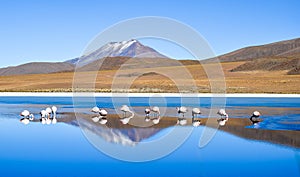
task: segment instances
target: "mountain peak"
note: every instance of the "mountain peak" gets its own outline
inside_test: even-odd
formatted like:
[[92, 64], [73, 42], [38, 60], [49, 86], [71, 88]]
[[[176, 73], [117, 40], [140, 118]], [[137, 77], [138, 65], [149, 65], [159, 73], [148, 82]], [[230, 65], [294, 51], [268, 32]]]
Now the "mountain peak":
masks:
[[[80, 59], [80, 63], [84, 65], [103, 58], [108, 57], [121, 57], [142, 58], [169, 58], [150, 47], [144, 45], [139, 42], [138, 40], [134, 39], [129, 39], [131, 40], [116, 42], [110, 42], [104, 45], [103, 46], [87, 55], [81, 57]], [[78, 60], [77, 61], [73, 61], [75, 65]]]

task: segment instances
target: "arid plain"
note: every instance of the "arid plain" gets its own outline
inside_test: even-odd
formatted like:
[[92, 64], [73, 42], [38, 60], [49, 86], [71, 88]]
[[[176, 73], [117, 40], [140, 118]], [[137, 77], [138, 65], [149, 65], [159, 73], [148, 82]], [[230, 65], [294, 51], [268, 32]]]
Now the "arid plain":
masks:
[[[184, 91], [177, 88], [188, 88], [183, 92], [190, 92], [188, 83], [192, 80], [197, 84], [197, 92], [202, 93], [211, 93], [211, 86], [215, 82], [220, 82], [226, 84], [226, 93], [293, 93], [300, 94], [300, 75], [287, 75], [287, 71], [247, 71], [233, 72], [229, 71], [245, 62], [224, 62], [220, 64], [223, 70], [218, 73], [224, 73], [224, 77], [221, 75], [216, 78], [212, 78], [208, 79], [208, 75], [203, 68], [220, 68], [214, 64], [198, 64], [178, 66], [158, 67], [149, 69], [145, 68], [141, 69], [119, 70], [87, 71], [89, 72], [80, 72], [78, 75], [96, 77], [95, 82], [86, 84], [95, 86], [95, 92], [111, 92], [112, 84], [117, 79], [118, 83], [113, 85], [114, 89], [120, 85], [124, 85], [128, 84], [127, 82], [133, 78], [134, 82], [130, 84], [130, 89], [122, 91], [129, 92], [179, 92], [177, 90]], [[39, 74], [18, 75], [10, 76], [0, 76], [0, 91], [5, 92], [72, 92], [74, 72], [61, 72], [63, 73]], [[176, 75], [180, 70], [186, 70], [191, 74], [192, 78], [178, 77]], [[177, 77], [175, 83], [173, 78], [169, 78], [160, 74], [160, 71], [172, 73], [176, 73], [174, 77]], [[86, 77], [81, 79], [85, 81]], [[180, 86], [176, 81], [179, 81]], [[122, 87], [119, 88], [121, 91]]]

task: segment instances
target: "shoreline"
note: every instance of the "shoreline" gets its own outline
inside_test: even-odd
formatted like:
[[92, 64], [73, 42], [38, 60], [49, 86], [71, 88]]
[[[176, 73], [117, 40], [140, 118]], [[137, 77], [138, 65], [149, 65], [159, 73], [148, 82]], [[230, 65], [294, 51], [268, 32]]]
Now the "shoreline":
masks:
[[83, 92], [79, 92], [75, 93], [71, 92], [0, 92], [0, 97], [12, 97], [16, 96], [21, 97], [30, 97], [28, 96], [35, 97], [71, 97], [75, 96], [80, 97], [89, 97], [93, 96], [98, 97], [245, 97], [249, 98], [253, 97], [278, 98], [284, 97], [285, 98], [300, 98], [300, 94], [279, 94], [251, 93], [236, 93], [222, 94], [202, 93], [198, 94], [176, 93], [105, 93]]

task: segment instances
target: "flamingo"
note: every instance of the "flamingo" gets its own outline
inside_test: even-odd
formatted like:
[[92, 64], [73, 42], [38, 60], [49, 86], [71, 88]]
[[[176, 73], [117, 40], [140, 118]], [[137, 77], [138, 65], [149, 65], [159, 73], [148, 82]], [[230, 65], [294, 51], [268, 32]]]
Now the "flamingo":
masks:
[[52, 106], [52, 109], [53, 117], [56, 117], [57, 109], [57, 107], [56, 106]]
[[201, 123], [201, 120], [195, 120], [194, 117], [195, 119], [195, 115], [200, 115], [201, 113], [200, 109], [198, 108], [193, 108], [192, 111], [192, 124], [194, 127], [198, 127]]
[[26, 118], [30, 120], [31, 121], [35, 120], [34, 119], [34, 115], [29, 112], [28, 110], [25, 110], [21, 112], [20, 115], [24, 118]]
[[100, 109], [96, 106], [92, 108], [91, 112], [98, 113], [100, 112]]
[[160, 110], [158, 106], [154, 106], [154, 108], [153, 106], [151, 110], [154, 112], [155, 117], [159, 117], [160, 115]]
[[225, 116], [225, 119], [228, 119], [228, 115], [225, 110], [226, 109], [221, 109], [216, 113], [221, 116], [221, 119], [224, 119]]
[[121, 108], [121, 112], [122, 110], [124, 112], [124, 116], [126, 116], [127, 111], [128, 112], [132, 114], [131, 115], [130, 117], [126, 117], [120, 119], [120, 121], [124, 124], [128, 124], [130, 120], [130, 119], [134, 117], [134, 112], [131, 111], [127, 105], [123, 105]]
[[182, 107], [176, 107], [176, 109], [178, 113], [178, 114], [182, 114], [184, 119], [184, 114], [188, 111], [186, 107], [180, 106]]
[[56, 115], [57, 114], [53, 112], [52, 124], [56, 124], [57, 122]]
[[102, 116], [107, 116], [108, 112], [104, 109], [100, 109], [99, 114]]
[[255, 110], [250, 118], [250, 121], [255, 125], [256, 125], [260, 122], [263, 121], [259, 118], [261, 114], [259, 113], [261, 112], [256, 111]]
[[29, 112], [28, 110], [25, 110], [21, 112], [20, 115], [21, 116], [24, 118], [20, 119], [20, 123], [21, 122], [26, 125], [30, 123], [29, 122], [34, 120], [34, 115]]
[[48, 106], [45, 110], [48, 114], [47, 115], [49, 119], [50, 117], [50, 116], [52, 113], [52, 109], [49, 107]]
[[193, 108], [192, 111], [192, 117], [194, 120], [195, 116], [196, 115], [200, 115], [201, 113], [200, 109], [198, 108]]
[[42, 124], [46, 124], [46, 119], [48, 116], [48, 112], [45, 111], [47, 110], [42, 110], [40, 113], [41, 117], [40, 121]]
[[20, 116], [23, 116], [25, 118], [29, 118], [30, 112], [27, 110], [23, 110], [20, 114]]
[[107, 116], [108, 113], [105, 109], [99, 108], [96, 106], [94, 107], [93, 107], [91, 111], [95, 113], [98, 113], [102, 116]]
[[220, 117], [218, 120], [217, 120], [220, 126], [224, 126], [228, 120], [228, 115], [225, 110], [226, 109], [221, 109], [216, 113], [221, 116]]
[[50, 116], [52, 113], [52, 109], [49, 107], [47, 107], [45, 111], [46, 111], [47, 115], [46, 122], [47, 125], [51, 124], [52, 122], [50, 118]]
[[126, 105], [121, 105], [123, 106], [119, 109], [124, 113], [124, 117], [126, 117], [126, 113], [128, 112], [132, 114], [134, 113], [129, 109], [130, 108]]

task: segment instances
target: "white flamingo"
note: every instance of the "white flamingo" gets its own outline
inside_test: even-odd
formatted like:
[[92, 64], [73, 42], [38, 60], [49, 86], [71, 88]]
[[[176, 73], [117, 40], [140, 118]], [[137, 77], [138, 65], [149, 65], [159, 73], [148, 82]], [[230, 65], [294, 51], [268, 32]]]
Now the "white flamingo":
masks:
[[184, 119], [184, 114], [188, 111], [186, 107], [182, 106], [180, 107], [176, 107], [176, 109], [179, 115], [182, 114]]
[[228, 119], [228, 115], [225, 110], [226, 109], [221, 109], [216, 113], [221, 116], [220, 117], [218, 120], [217, 120], [220, 126], [225, 126], [226, 122], [230, 119]]
[[196, 127], [200, 126], [201, 122], [201, 120], [195, 120], [195, 115], [200, 115], [201, 113], [201, 112], [200, 108], [193, 108], [192, 111], [192, 124], [195, 128]]
[[93, 107], [91, 111], [95, 113], [98, 113], [102, 116], [107, 116], [108, 113], [105, 109], [97, 107], [96, 105], [95, 107]]
[[34, 115], [29, 112], [28, 110], [25, 110], [21, 112], [20, 115], [24, 118], [26, 118], [30, 120], [30, 121], [34, 120]]
[[27, 110], [23, 110], [20, 114], [20, 116], [23, 116], [23, 118], [28, 118], [29, 119], [30, 112]]
[[198, 108], [193, 108], [192, 111], [192, 118], [195, 118], [195, 115], [200, 115], [201, 113], [200, 109]]
[[154, 114], [155, 117], [159, 117], [160, 115], [160, 110], [158, 106], [154, 106], [154, 108], [153, 106], [151, 110], [155, 113]]
[[256, 111], [255, 110], [250, 118], [251, 122], [255, 125], [259, 124], [258, 123], [262, 121], [259, 117], [260, 117], [261, 113], [260, 115], [260, 112]]
[[46, 124], [46, 120], [48, 116], [48, 112], [45, 111], [47, 110], [42, 110], [40, 113], [41, 117], [40, 121], [42, 124]]
[[45, 110], [47, 114], [45, 115], [47, 116], [46, 119], [46, 124], [48, 125], [52, 123], [51, 119], [50, 118], [52, 113], [52, 109], [49, 107], [47, 107], [46, 110]]
[[92, 108], [91, 112], [98, 113], [100, 112], [100, 109], [96, 106]]
[[[134, 112], [131, 111], [127, 105], [123, 105], [120, 110], [124, 112], [124, 115], [125, 117], [121, 118], [120, 121], [124, 124], [128, 124], [130, 120], [130, 119], [134, 117]], [[131, 113], [131, 116], [130, 117], [126, 117], [126, 112], [127, 114], [127, 112]]]
[[47, 116], [49, 117], [47, 117], [49, 120], [51, 113], [52, 115], [52, 109], [49, 107], [48, 107], [44, 110], [48, 113]]
[[225, 110], [226, 109], [221, 109], [216, 113], [221, 116], [221, 119], [225, 119], [223, 118], [228, 119], [228, 115]]
[[123, 106], [119, 109], [124, 113], [124, 117], [126, 117], [126, 113], [128, 112], [132, 114], [134, 113], [129, 109], [130, 108], [126, 105], [121, 105]]
[[56, 106], [52, 106], [52, 109], [53, 117], [56, 117], [57, 109], [57, 107]]
[[99, 114], [102, 116], [107, 116], [108, 112], [104, 109], [100, 109]]
[[26, 125], [30, 123], [29, 122], [34, 120], [34, 115], [29, 112], [28, 110], [25, 110], [21, 112], [20, 115], [20, 116], [24, 117], [20, 119], [20, 123], [21, 122]]

